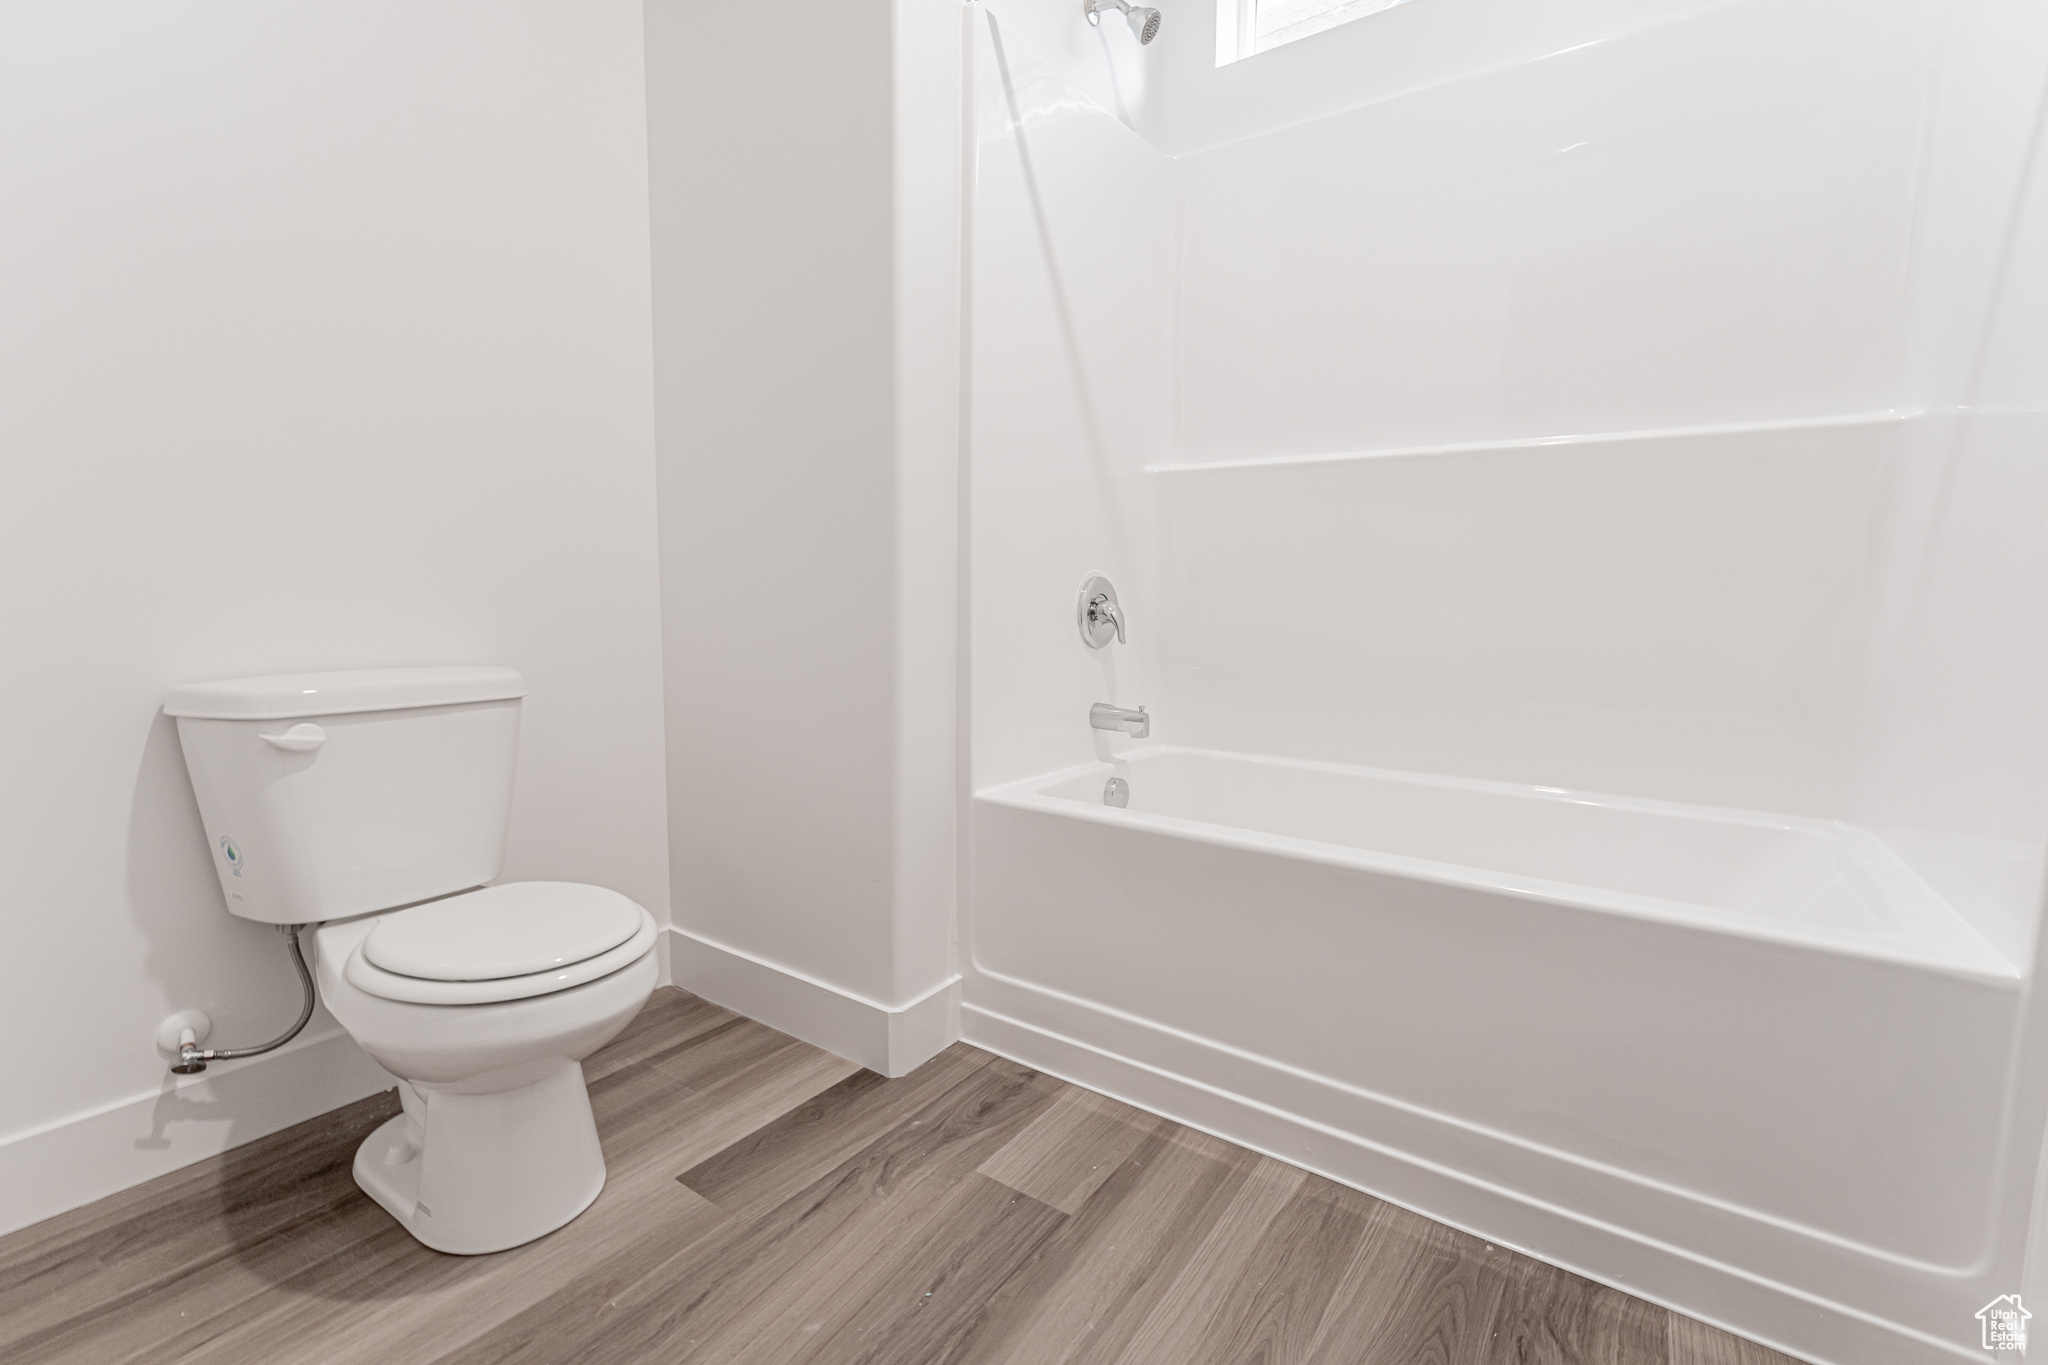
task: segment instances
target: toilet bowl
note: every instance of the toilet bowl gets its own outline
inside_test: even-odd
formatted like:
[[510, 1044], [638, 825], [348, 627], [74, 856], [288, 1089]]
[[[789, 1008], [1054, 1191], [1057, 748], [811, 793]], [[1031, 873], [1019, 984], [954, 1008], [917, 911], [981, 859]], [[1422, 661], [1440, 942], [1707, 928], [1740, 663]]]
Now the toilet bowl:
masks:
[[426, 1246], [473, 1255], [518, 1246], [568, 1223], [599, 1195], [606, 1171], [579, 1063], [622, 1030], [650, 995], [657, 978], [655, 921], [620, 893], [579, 883], [517, 882], [493, 886], [504, 857], [525, 681], [511, 668], [460, 665], [269, 676], [184, 685], [170, 693], [163, 710], [174, 719], [228, 913], [311, 932], [318, 996], [367, 1053], [401, 1081], [403, 1112], [364, 1141], [354, 1164], [357, 1183]]
[[[318, 993], [336, 1019], [377, 1062], [400, 1079], [404, 1111], [366, 1138], [354, 1160], [356, 1182], [425, 1245], [444, 1252], [478, 1255], [520, 1245], [570, 1222], [597, 1198], [606, 1170], [579, 1062], [620, 1032], [644, 1004], [656, 983], [655, 923], [643, 908], [604, 888], [567, 883], [514, 883], [460, 894], [420, 906], [323, 925], [314, 936]], [[415, 974], [393, 971], [377, 964], [379, 945]]]

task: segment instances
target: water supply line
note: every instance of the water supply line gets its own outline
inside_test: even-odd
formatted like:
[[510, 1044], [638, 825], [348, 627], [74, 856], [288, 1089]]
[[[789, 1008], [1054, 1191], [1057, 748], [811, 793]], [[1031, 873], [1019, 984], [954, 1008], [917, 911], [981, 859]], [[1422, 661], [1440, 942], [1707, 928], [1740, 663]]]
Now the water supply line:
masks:
[[187, 1027], [182, 1032], [177, 1052], [178, 1059], [169, 1069], [176, 1074], [192, 1074], [205, 1071], [209, 1062], [245, 1058], [270, 1052], [283, 1046], [299, 1034], [310, 1019], [316, 1003], [314, 983], [303, 954], [299, 938], [303, 925], [286, 924], [277, 926], [287, 937], [290, 954], [298, 975], [303, 995], [302, 1008], [297, 1019], [286, 1032], [273, 1041], [254, 1047], [212, 1049], [199, 1047], [193, 1028]]

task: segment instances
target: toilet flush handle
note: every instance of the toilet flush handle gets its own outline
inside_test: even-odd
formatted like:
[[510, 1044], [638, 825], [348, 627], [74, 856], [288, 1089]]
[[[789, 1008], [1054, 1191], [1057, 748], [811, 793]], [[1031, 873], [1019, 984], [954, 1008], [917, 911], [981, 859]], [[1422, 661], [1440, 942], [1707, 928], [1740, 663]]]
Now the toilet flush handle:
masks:
[[300, 723], [292, 726], [282, 733], [260, 735], [265, 742], [279, 749], [294, 752], [305, 752], [317, 749], [325, 742], [325, 732], [320, 726], [309, 723]]

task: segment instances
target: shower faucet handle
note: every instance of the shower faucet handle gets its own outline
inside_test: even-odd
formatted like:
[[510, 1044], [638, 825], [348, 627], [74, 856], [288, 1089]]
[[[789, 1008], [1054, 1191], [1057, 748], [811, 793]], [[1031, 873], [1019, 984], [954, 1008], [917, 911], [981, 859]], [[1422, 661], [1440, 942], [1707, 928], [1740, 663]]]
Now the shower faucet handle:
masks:
[[1124, 619], [1117, 604], [1105, 594], [1099, 594], [1090, 600], [1088, 610], [1090, 623], [1098, 625], [1106, 620], [1113, 626], [1118, 643], [1126, 643], [1126, 636]]
[[1092, 649], [1104, 648], [1113, 638], [1118, 644], [1126, 641], [1125, 617], [1121, 611], [1114, 586], [1102, 575], [1091, 575], [1082, 584], [1077, 613], [1080, 632], [1085, 644]]

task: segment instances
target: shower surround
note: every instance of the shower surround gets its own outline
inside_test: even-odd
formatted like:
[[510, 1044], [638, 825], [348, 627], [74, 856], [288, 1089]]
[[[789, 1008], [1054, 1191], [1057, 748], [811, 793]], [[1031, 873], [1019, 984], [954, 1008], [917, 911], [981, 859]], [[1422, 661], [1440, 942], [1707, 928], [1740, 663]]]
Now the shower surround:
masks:
[[[2048, 808], [2048, 179], [2036, 136], [2048, 27], [2022, 4], [1665, 3], [1482, 70], [1300, 106], [1337, 41], [1456, 49], [1450, 21], [1417, 4], [1221, 70], [1238, 121], [1227, 127], [1170, 78], [1140, 100], [1126, 67], [1039, 58], [1047, 19], [1009, 4], [970, 8], [971, 833], [961, 958], [967, 1038], [1821, 1362], [1978, 1358], [1976, 1310], [1997, 1295], [2048, 1286], [2028, 1244], [2048, 1082], [2036, 926]], [[1131, 642], [1091, 652], [1074, 629], [1073, 592], [1097, 571], [1117, 584]], [[1088, 707], [1147, 705], [1151, 742], [1092, 732]], [[1129, 781], [1128, 810], [1100, 804], [1109, 775]]]

